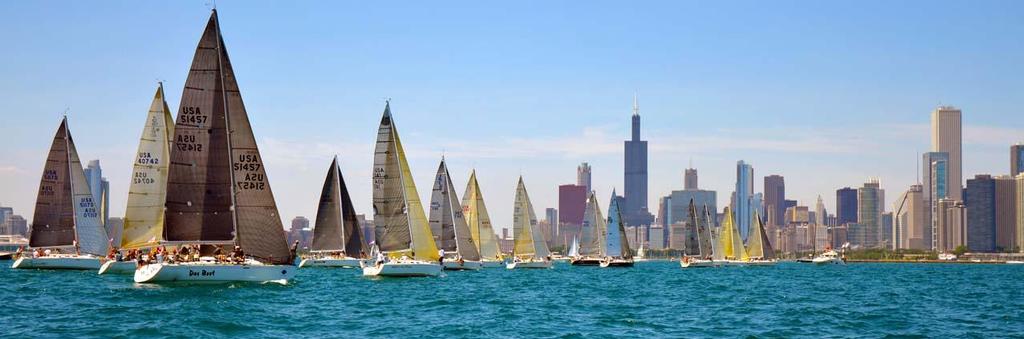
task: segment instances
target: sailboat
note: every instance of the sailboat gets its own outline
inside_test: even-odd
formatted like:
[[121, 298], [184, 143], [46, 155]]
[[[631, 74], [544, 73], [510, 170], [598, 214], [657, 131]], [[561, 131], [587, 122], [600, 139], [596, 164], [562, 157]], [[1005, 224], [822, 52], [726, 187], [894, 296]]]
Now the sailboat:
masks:
[[570, 246], [570, 248], [568, 252], [568, 256], [570, 259], [579, 256], [579, 244], [578, 237], [574, 234], [573, 239], [573, 240]]
[[107, 234], [99, 219], [99, 208], [91, 193], [76, 149], [67, 124], [67, 118], [63, 117], [54, 137], [41, 177], [29, 238], [29, 248], [33, 252], [23, 254], [13, 263], [12, 268], [21, 269], [70, 269], [95, 270], [100, 268], [100, 258], [106, 254], [108, 247]]
[[756, 227], [753, 227], [752, 232], [748, 237], [748, 245], [746, 249], [747, 255], [747, 265], [752, 266], [769, 266], [773, 265], [777, 262], [774, 251], [767, 236], [762, 219], [755, 210], [753, 220]]
[[336, 155], [328, 170], [320, 197], [311, 247], [311, 254], [301, 260], [299, 267], [326, 267], [359, 268], [367, 257], [367, 246], [363, 238], [352, 202], [340, 169]]
[[[163, 245], [200, 245], [198, 261], [164, 261], [141, 266], [135, 271], [134, 280], [139, 283], [180, 281], [229, 282], [237, 281], [285, 283], [295, 275], [294, 250], [289, 250], [281, 220], [265, 169], [221, 34], [216, 10], [213, 10], [204, 32], [198, 44], [184, 88], [174, 131], [174, 145], [170, 152], [163, 234]], [[231, 261], [220, 260], [211, 255], [224, 246], [237, 246]]]
[[437, 276], [442, 270], [439, 253], [435, 243], [408, 165], [403, 147], [390, 112], [389, 101], [385, 107], [378, 132], [374, 157], [373, 182], [373, 201], [376, 243], [380, 252], [373, 264], [366, 264], [363, 268], [363, 276], [390, 276], [394, 277]]
[[[163, 84], [160, 83], [152, 101], [140, 139], [132, 174], [121, 240], [117, 246], [120, 251], [156, 247], [163, 239], [164, 211], [167, 191], [167, 179], [170, 156], [171, 143], [174, 133], [174, 122], [164, 96]], [[137, 265], [134, 260], [119, 255], [114, 258], [107, 258], [97, 274], [133, 274]]]
[[680, 264], [682, 268], [698, 268], [715, 267], [720, 264], [714, 260], [711, 235], [710, 218], [706, 204], [704, 208], [705, 223], [701, 224], [696, 215], [696, 206], [691, 198], [689, 205], [689, 214], [690, 224], [695, 228], [694, 233], [696, 238], [697, 250], [695, 255], [684, 255], [681, 259]]
[[584, 218], [581, 227], [581, 232], [579, 248], [579, 253], [571, 258], [570, 263], [574, 266], [598, 266], [605, 256], [604, 251], [607, 222], [601, 211], [594, 192], [590, 192], [586, 204], [586, 208], [584, 212]]
[[497, 237], [493, 229], [479, 185], [476, 178], [475, 169], [471, 173], [462, 202], [462, 206], [463, 214], [470, 231], [473, 241], [476, 245], [481, 258], [481, 266], [485, 268], [503, 267], [504, 263], [504, 259], [499, 247]]
[[430, 207], [429, 222], [432, 233], [437, 237], [436, 245], [445, 253], [442, 259], [442, 267], [446, 270], [479, 270], [482, 266], [480, 259], [480, 253], [464, 217], [463, 210], [457, 196], [443, 156], [435, 178]]
[[626, 233], [619, 206], [614, 190], [613, 191], [609, 209], [609, 214], [606, 225], [604, 253], [605, 257], [601, 261], [599, 265], [603, 268], [608, 267], [632, 267], [634, 264], [633, 256], [626, 237]]
[[513, 250], [513, 261], [505, 266], [509, 269], [524, 268], [552, 268], [552, 263], [549, 257], [550, 253], [545, 239], [538, 226], [536, 216], [522, 177], [520, 176], [517, 187], [514, 205], [513, 224], [514, 245]]
[[723, 266], [744, 266], [749, 258], [747, 254], [740, 235], [737, 228], [735, 227], [733, 214], [730, 208], [727, 206], [724, 211], [725, 217], [720, 231], [719, 244], [722, 254], [723, 260], [718, 263]]
[[645, 243], [641, 240], [642, 241], [637, 241], [640, 243], [639, 247], [637, 251], [637, 255], [633, 258], [635, 262], [639, 262], [646, 261], [646, 250], [644, 244]]

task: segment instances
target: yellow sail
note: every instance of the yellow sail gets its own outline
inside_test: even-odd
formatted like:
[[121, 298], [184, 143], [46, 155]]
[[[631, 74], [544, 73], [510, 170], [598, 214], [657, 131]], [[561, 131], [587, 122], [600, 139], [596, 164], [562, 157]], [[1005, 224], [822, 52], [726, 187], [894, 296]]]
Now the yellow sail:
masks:
[[755, 210], [752, 223], [751, 232], [748, 236], [747, 254], [751, 258], [755, 258], [759, 259], [764, 258], [764, 247], [762, 241], [762, 228], [760, 225], [760, 218]]
[[526, 258], [531, 258], [535, 256], [536, 252], [532, 231], [530, 211], [530, 205], [525, 187], [522, 179], [520, 176], [517, 188], [514, 205], [513, 226], [514, 242], [513, 255], [517, 257]]
[[474, 170], [471, 174], [463, 199], [463, 213], [467, 222], [474, 243], [478, 245], [482, 259], [491, 259], [499, 261], [503, 259], [491, 223]]
[[724, 217], [722, 223], [719, 240], [720, 246], [723, 256], [727, 259], [735, 259], [733, 244], [733, 229], [735, 228], [733, 224], [733, 216], [731, 210], [727, 205], [724, 210]]
[[[431, 261], [437, 261], [439, 257], [438, 249], [433, 239], [432, 233], [410, 171], [399, 136], [396, 131], [392, 130], [394, 134], [395, 146], [397, 150], [398, 162], [401, 170], [402, 182], [409, 220], [409, 225], [411, 237], [411, 257], [418, 260]], [[402, 254], [401, 252], [396, 252], [391, 255]]]
[[167, 191], [168, 166], [170, 162], [170, 145], [173, 134], [174, 122], [166, 102], [161, 84], [157, 90], [148, 113], [144, 130], [141, 136], [135, 160], [127, 204], [120, 247], [128, 249], [156, 246], [162, 239], [164, 220], [164, 208]]
[[733, 246], [734, 255], [737, 260], [741, 260], [745, 261], [749, 260], [748, 254], [743, 244], [743, 240], [741, 236], [737, 227], [732, 227], [732, 233], [731, 238], [733, 242], [732, 248]]

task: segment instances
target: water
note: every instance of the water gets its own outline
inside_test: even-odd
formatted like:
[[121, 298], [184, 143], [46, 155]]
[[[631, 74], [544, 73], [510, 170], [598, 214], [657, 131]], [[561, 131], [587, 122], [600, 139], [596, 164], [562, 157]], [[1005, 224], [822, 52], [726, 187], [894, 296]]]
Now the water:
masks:
[[5, 337], [31, 336], [121, 337], [154, 336], [197, 337], [230, 336], [259, 337], [590, 337], [594, 336], [665, 337], [838, 337], [898, 335], [1003, 337], [1024, 335], [1024, 265], [895, 264], [856, 264], [818, 267], [786, 262], [775, 267], [681, 270], [676, 262], [644, 262], [631, 269], [558, 266], [552, 270], [517, 270], [493, 269], [477, 272], [450, 272], [440, 278], [373, 279], [361, 277], [358, 270], [330, 269], [302, 269], [289, 286], [255, 284], [207, 285], [135, 285], [128, 276], [98, 276], [94, 272], [10, 270], [10, 262], [0, 262], [0, 297], [6, 310], [0, 320]]

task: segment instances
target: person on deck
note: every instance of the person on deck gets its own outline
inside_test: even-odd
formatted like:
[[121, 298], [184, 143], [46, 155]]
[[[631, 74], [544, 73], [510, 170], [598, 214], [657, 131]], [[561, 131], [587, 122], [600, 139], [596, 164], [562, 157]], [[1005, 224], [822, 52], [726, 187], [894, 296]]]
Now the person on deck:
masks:
[[439, 249], [438, 253], [439, 257], [439, 264], [443, 265], [443, 264], [445, 253], [444, 249], [442, 248], [443, 249]]
[[299, 241], [295, 240], [293, 243], [292, 247], [290, 249], [290, 256], [289, 261], [294, 261], [297, 255], [297, 251], [299, 246]]

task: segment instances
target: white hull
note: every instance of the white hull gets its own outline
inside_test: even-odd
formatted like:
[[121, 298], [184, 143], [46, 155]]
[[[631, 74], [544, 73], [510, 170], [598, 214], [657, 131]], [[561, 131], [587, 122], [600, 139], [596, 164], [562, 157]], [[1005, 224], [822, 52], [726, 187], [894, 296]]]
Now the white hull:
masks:
[[1024, 264], [1024, 261], [1023, 261], [1012, 260], [1004, 262], [1007, 264]]
[[22, 257], [18, 259], [13, 263], [12, 268], [17, 269], [60, 269], [83, 270], [97, 270], [101, 267], [100, 258], [89, 255], [53, 255], [49, 256], [35, 258], [29, 257]]
[[232, 264], [205, 262], [197, 262], [170, 264], [151, 264], [138, 268], [135, 272], [134, 281], [138, 283], [173, 282], [277, 282], [285, 285], [295, 274], [297, 268], [292, 265], [267, 265], [256, 262], [250, 261], [245, 264]]
[[705, 268], [716, 267], [720, 266], [720, 262], [717, 262], [712, 260], [694, 259], [688, 260], [681, 260], [680, 262], [681, 268]]
[[612, 267], [633, 267], [634, 261], [630, 259], [614, 259], [612, 260], [605, 260], [600, 262], [599, 267], [603, 268]]
[[404, 277], [429, 277], [441, 275], [442, 267], [438, 263], [412, 260], [400, 260], [397, 261], [371, 265], [368, 264], [363, 267], [363, 276]]
[[137, 265], [135, 262], [127, 261], [119, 261], [109, 260], [104, 262], [100, 269], [99, 268], [98, 274], [102, 275], [107, 274], [134, 274]]
[[747, 267], [748, 266], [760, 267], [767, 266], [773, 266], [778, 262], [774, 260], [751, 260], [745, 262]]
[[352, 268], [358, 268], [362, 267], [363, 259], [345, 257], [347, 258], [310, 258], [304, 259], [300, 262], [299, 267], [329, 267]]
[[719, 266], [726, 267], [743, 267], [748, 265], [748, 262], [744, 261], [736, 260], [725, 260], [723, 261], [718, 261]]
[[819, 257], [815, 257], [817, 258], [812, 259], [812, 263], [819, 265], [835, 264], [839, 264], [841, 265], [846, 263], [842, 260], [838, 258]]
[[461, 264], [457, 261], [443, 261], [443, 270], [478, 270], [482, 268], [482, 263], [478, 261], [463, 261]]
[[505, 266], [505, 263], [502, 261], [497, 261], [483, 260], [485, 261], [481, 261], [481, 264], [482, 268], [500, 268]]
[[519, 268], [526, 269], [539, 269], [552, 268], [552, 263], [549, 261], [539, 261], [525, 261], [513, 262], [506, 265], [506, 269], [515, 269]]

